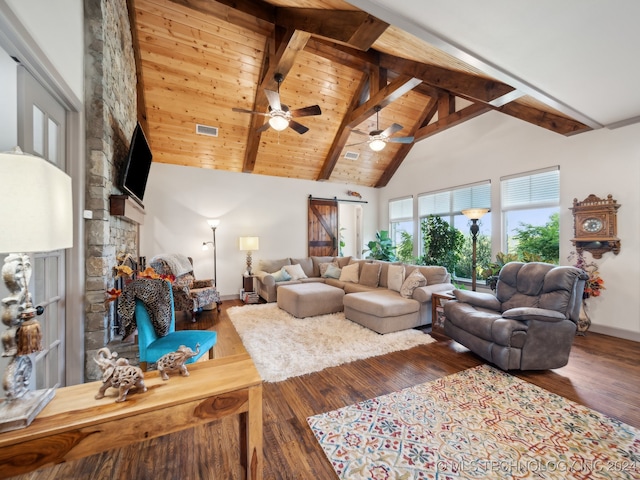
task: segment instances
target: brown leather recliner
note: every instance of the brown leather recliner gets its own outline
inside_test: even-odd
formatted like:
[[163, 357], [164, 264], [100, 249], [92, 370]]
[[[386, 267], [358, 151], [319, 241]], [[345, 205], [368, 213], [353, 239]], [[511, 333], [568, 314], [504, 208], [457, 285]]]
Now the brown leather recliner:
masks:
[[447, 302], [444, 306], [444, 330], [447, 335], [484, 359], [504, 370], [540, 370], [558, 368], [567, 365], [576, 330], [587, 273], [577, 268], [568, 266], [559, 266], [537, 262], [526, 263], [510, 262], [501, 269], [495, 294], [454, 289], [456, 300]]

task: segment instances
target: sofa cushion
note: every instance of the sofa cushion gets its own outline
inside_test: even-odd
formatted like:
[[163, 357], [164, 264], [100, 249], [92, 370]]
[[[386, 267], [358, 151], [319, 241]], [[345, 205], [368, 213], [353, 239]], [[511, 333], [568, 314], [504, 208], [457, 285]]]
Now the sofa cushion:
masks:
[[419, 287], [426, 286], [427, 282], [426, 278], [424, 276], [419, 269], [414, 269], [411, 273], [405, 280], [402, 285], [400, 291], [401, 296], [405, 298], [411, 298], [415, 289]]
[[327, 262], [321, 263], [318, 265], [319, 269], [319, 276], [321, 277], [325, 277], [326, 272], [329, 266], [332, 265], [336, 268], [339, 268], [337, 262], [333, 261], [331, 262]]
[[322, 276], [325, 278], [328, 278], [339, 279], [341, 275], [341, 268], [340, 268], [336, 265], [338, 264], [330, 263], [327, 268], [325, 272]]
[[378, 263], [366, 263], [362, 265], [359, 279], [359, 283], [366, 286], [373, 287], [378, 287], [379, 283], [379, 279], [381, 271], [381, 265]]
[[304, 258], [291, 258], [292, 266], [297, 264], [301, 266], [304, 273], [306, 277], [317, 277], [321, 276], [314, 273], [314, 267], [312, 259], [309, 257]]
[[284, 267], [283, 267], [279, 270], [271, 274], [276, 282], [280, 282], [287, 281], [291, 280], [291, 275], [286, 271]]
[[303, 267], [299, 264], [295, 264], [291, 265], [286, 265], [283, 267], [292, 278], [290, 279], [294, 280], [297, 280], [303, 278], [307, 278], [307, 276], [302, 268]]
[[399, 292], [401, 288], [404, 281], [405, 273], [405, 265], [390, 265], [388, 268], [388, 278], [387, 283], [389, 289], [394, 291]]
[[346, 256], [348, 257], [334, 257], [334, 261], [336, 261], [337, 262], [339, 267], [342, 268], [350, 263], [352, 258], [351, 256]]
[[271, 272], [275, 272], [279, 270], [286, 265], [290, 265], [291, 263], [289, 257], [284, 259], [272, 260], [268, 260], [260, 259], [258, 266], [258, 270], [271, 273]]
[[339, 278], [340, 281], [358, 283], [359, 279], [359, 263], [353, 263], [346, 266], [341, 269], [341, 274]]
[[417, 312], [420, 307], [420, 303], [412, 299], [406, 299], [395, 293], [388, 290], [376, 290], [367, 292], [347, 294], [344, 298], [344, 304], [355, 310], [379, 317], [390, 317], [408, 314]]
[[450, 275], [445, 267], [439, 266], [406, 265], [406, 276], [410, 275], [413, 270], [418, 268], [427, 281], [427, 285], [439, 283], [449, 283], [450, 279]]
[[334, 257], [330, 256], [310, 256], [313, 266], [313, 276], [321, 276], [320, 268], [320, 264], [326, 263], [330, 263], [334, 261]]
[[529, 307], [517, 307], [504, 311], [501, 316], [504, 318], [526, 321], [535, 320], [550, 322], [555, 322], [567, 319], [564, 315], [558, 311], [545, 309]]

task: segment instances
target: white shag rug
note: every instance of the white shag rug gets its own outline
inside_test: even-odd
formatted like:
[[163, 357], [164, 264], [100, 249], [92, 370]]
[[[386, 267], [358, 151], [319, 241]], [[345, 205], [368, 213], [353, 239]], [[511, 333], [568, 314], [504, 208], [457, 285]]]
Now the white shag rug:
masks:
[[343, 312], [299, 319], [280, 309], [276, 303], [230, 307], [227, 312], [245, 347], [253, 359], [258, 371], [265, 382], [277, 382], [292, 377], [303, 375], [346, 363], [395, 351], [409, 349], [419, 345], [431, 343], [435, 341], [431, 336], [418, 330], [412, 329], [382, 335], [351, 321], [346, 319]]

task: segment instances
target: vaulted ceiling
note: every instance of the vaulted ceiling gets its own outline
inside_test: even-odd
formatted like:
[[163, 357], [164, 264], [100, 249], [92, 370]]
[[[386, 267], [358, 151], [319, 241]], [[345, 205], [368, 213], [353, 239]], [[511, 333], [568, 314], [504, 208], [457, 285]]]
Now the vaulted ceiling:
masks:
[[[267, 175], [381, 187], [388, 183], [414, 144], [492, 110], [567, 136], [588, 131], [598, 126], [540, 95], [529, 95], [517, 78], [499, 74], [490, 76], [479, 62], [464, 63], [465, 57], [390, 24], [340, 0], [129, 0], [139, 83], [139, 115], [157, 162]], [[289, 127], [281, 132], [263, 127], [268, 117], [234, 111], [240, 109], [267, 113], [269, 105], [265, 90], [279, 91], [281, 101], [293, 110], [317, 104], [323, 113], [294, 119], [310, 129], [302, 135]], [[413, 144], [388, 143], [382, 152], [371, 151], [362, 132], [385, 129], [395, 123], [403, 126], [392, 137], [414, 136]], [[198, 124], [215, 128], [217, 136], [197, 134]], [[276, 73], [285, 77], [279, 86], [275, 79]]]

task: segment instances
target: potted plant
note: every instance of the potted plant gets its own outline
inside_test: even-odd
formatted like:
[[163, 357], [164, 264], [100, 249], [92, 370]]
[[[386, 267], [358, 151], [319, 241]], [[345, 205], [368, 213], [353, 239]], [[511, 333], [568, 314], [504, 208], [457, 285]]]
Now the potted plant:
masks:
[[376, 233], [376, 239], [368, 242], [368, 249], [363, 250], [363, 253], [369, 252], [367, 258], [388, 261], [396, 261], [395, 248], [387, 230], [383, 230]]

